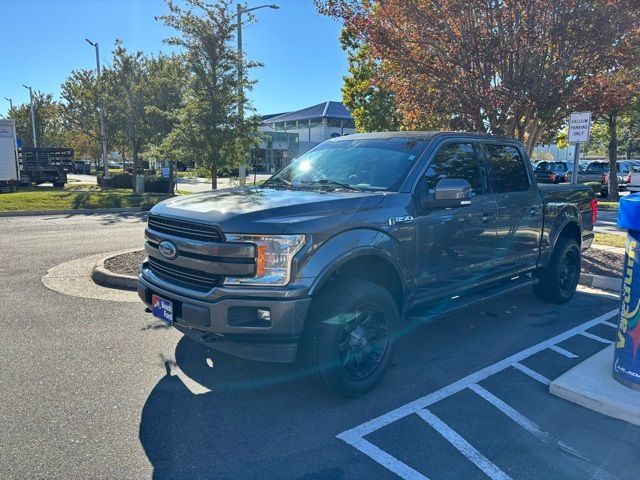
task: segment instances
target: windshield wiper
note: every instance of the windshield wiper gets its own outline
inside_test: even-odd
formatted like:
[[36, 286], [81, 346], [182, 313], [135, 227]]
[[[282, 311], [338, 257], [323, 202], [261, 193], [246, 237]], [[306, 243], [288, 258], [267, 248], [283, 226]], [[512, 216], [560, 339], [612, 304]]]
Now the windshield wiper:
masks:
[[284, 185], [290, 187], [294, 185], [289, 181], [283, 178], [279, 177], [271, 177], [261, 185], [264, 187], [271, 185]]
[[339, 182], [329, 179], [322, 179], [318, 180], [303, 181], [300, 183], [304, 184], [309, 185], [316, 185], [330, 187], [335, 187], [355, 191], [359, 191], [359, 192], [363, 191], [362, 189], [352, 185]]

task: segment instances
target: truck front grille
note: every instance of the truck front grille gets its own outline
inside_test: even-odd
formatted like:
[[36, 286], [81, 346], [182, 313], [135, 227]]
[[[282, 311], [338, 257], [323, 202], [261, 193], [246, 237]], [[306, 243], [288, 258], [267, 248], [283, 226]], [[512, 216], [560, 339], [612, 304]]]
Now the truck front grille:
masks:
[[148, 222], [148, 228], [157, 232], [181, 238], [213, 243], [222, 242], [222, 236], [219, 231], [215, 226], [205, 224], [167, 218], [154, 215], [149, 215]]
[[148, 266], [152, 273], [164, 280], [173, 284], [186, 288], [206, 292], [217, 286], [221, 280], [220, 276], [214, 275], [201, 271], [183, 267], [170, 263], [162, 261], [152, 257], [148, 257]]

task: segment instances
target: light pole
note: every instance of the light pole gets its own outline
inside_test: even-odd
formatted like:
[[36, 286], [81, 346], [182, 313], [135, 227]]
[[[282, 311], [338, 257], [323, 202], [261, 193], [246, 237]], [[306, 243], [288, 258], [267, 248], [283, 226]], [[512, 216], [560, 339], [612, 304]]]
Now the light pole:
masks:
[[23, 85], [23, 87], [29, 90], [30, 96], [30, 111], [32, 127], [33, 142], [34, 148], [37, 148], [36, 127], [35, 122], [34, 108], [33, 101], [33, 95], [32, 88], [29, 86]]
[[[102, 157], [104, 178], [109, 178], [107, 159], [107, 149], [104, 119], [103, 110], [101, 105], [96, 105], [99, 112], [100, 124], [100, 132], [102, 148]], [[101, 103], [100, 99], [99, 90], [101, 71], [99, 51], [99, 47], [98, 43], [85, 38], [86, 42], [95, 48], [96, 59], [97, 75], [96, 81], [97, 97], [98, 103]]]
[[[267, 4], [250, 8], [243, 8], [241, 4], [237, 4], [237, 51], [238, 63], [237, 67], [238, 73], [238, 114], [240, 122], [243, 122], [244, 118], [244, 110], [243, 105], [244, 101], [243, 80], [243, 58], [242, 35], [242, 14], [264, 8], [279, 9], [280, 7], [275, 4]], [[239, 169], [240, 185], [246, 185], [246, 164], [241, 164]]]
[[3, 98], [8, 101], [10, 105], [10, 110], [14, 109], [13, 108], [13, 106], [12, 99], [7, 97], [6, 97]]

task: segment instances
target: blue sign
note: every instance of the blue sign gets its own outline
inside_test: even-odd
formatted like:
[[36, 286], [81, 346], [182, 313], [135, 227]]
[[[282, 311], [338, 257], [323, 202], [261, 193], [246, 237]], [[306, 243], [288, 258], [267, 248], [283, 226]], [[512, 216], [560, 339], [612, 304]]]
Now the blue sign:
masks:
[[17, 136], [16, 143], [17, 147], [20, 148], [22, 147], [22, 139], [18, 137]]

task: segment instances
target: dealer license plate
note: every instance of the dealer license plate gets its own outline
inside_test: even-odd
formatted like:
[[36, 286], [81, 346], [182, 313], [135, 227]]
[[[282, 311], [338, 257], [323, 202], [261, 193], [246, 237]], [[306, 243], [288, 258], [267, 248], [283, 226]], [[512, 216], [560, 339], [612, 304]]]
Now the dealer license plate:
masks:
[[154, 316], [170, 326], [173, 325], [173, 303], [154, 294], [152, 297], [152, 312], [153, 316]]

